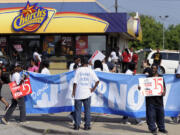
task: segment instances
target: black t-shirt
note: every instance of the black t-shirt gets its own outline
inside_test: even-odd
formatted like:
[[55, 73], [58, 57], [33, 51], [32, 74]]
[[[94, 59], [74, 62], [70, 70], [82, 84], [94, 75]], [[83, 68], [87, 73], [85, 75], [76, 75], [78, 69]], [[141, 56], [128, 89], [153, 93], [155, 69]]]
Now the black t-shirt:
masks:
[[152, 75], [152, 69], [149, 67], [148, 67], [144, 69], [143, 74], [144, 74], [148, 73], [148, 75]]
[[159, 53], [155, 53], [154, 55], [154, 59], [153, 63], [159, 65], [160, 65], [161, 59], [162, 59], [162, 55]]
[[[163, 96], [149, 96], [151, 97], [146, 97], [146, 105], [152, 104], [156, 106], [163, 106]], [[163, 82], [164, 84], [164, 90], [166, 86], [165, 87], [165, 82]], [[158, 77], [162, 77], [160, 74]], [[148, 77], [152, 77], [154, 76], [150, 76]]]

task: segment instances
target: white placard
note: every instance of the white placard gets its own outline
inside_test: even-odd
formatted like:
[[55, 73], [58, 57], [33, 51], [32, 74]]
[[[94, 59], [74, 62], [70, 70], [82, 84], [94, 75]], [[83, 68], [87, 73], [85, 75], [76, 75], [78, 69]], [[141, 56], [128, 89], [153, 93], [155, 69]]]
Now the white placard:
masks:
[[91, 57], [89, 61], [93, 62], [91, 63], [94, 64], [94, 61], [98, 60], [102, 60], [101, 61], [105, 58], [105, 56], [101, 51], [97, 50], [96, 50]]
[[147, 78], [139, 78], [139, 85], [141, 88], [140, 92], [141, 92], [142, 95], [147, 96], [161, 96], [163, 93], [164, 88], [163, 83], [163, 78], [161, 77], [151, 77]]

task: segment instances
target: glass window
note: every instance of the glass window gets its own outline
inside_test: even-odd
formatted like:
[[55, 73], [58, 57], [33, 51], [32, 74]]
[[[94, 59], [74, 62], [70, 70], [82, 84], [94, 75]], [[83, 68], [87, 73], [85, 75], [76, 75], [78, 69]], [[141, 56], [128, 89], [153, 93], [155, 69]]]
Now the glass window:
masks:
[[59, 36], [45, 36], [45, 39], [43, 43], [43, 54], [44, 54], [48, 56], [60, 56], [69, 55], [73, 55], [74, 51], [73, 53], [73, 38], [70, 36], [63, 36], [57, 35]]
[[101, 51], [101, 52], [105, 50], [106, 50], [106, 36], [104, 35], [100, 36], [99, 35], [95, 36], [88, 36], [88, 54], [91, 55], [97, 50]]
[[[162, 55], [162, 59], [167, 59], [165, 60], [169, 59], [167, 57], [167, 53], [161, 52], [159, 53]], [[151, 58], [154, 59], [154, 57], [155, 53], [154, 53]]]
[[179, 54], [177, 53], [168, 53], [168, 60], [174, 60], [178, 61], [179, 59]]

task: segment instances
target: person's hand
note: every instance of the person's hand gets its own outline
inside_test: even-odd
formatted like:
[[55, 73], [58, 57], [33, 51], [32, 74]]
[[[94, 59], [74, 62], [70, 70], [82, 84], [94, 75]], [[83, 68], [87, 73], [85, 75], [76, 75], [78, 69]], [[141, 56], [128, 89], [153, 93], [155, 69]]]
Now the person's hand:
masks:
[[138, 84], [138, 90], [141, 90], [141, 88]]
[[90, 89], [91, 93], [95, 91], [94, 90], [96, 89], [92, 88]]
[[165, 96], [166, 92], [164, 91], [163, 90], [162, 96]]

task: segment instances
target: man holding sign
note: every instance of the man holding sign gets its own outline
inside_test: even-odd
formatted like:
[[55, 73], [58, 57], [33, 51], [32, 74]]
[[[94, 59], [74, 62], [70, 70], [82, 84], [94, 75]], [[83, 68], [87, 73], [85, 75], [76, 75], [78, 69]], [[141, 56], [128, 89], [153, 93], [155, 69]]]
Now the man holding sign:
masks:
[[[163, 96], [165, 96], [166, 90], [165, 84], [161, 75], [159, 75], [157, 71], [158, 71], [158, 66], [154, 64], [152, 66], [152, 75], [150, 75], [148, 76], [152, 78], [146, 78], [148, 79], [144, 81], [145, 88], [144, 93], [142, 91], [142, 94], [146, 96], [146, 116], [148, 127], [152, 134], [157, 134], [157, 130], [156, 123], [159, 129], [159, 132], [166, 133], [168, 133], [166, 129], [165, 130], [164, 117], [164, 109], [163, 100]], [[140, 88], [144, 87], [141, 83], [141, 81], [139, 81], [140, 83]]]

